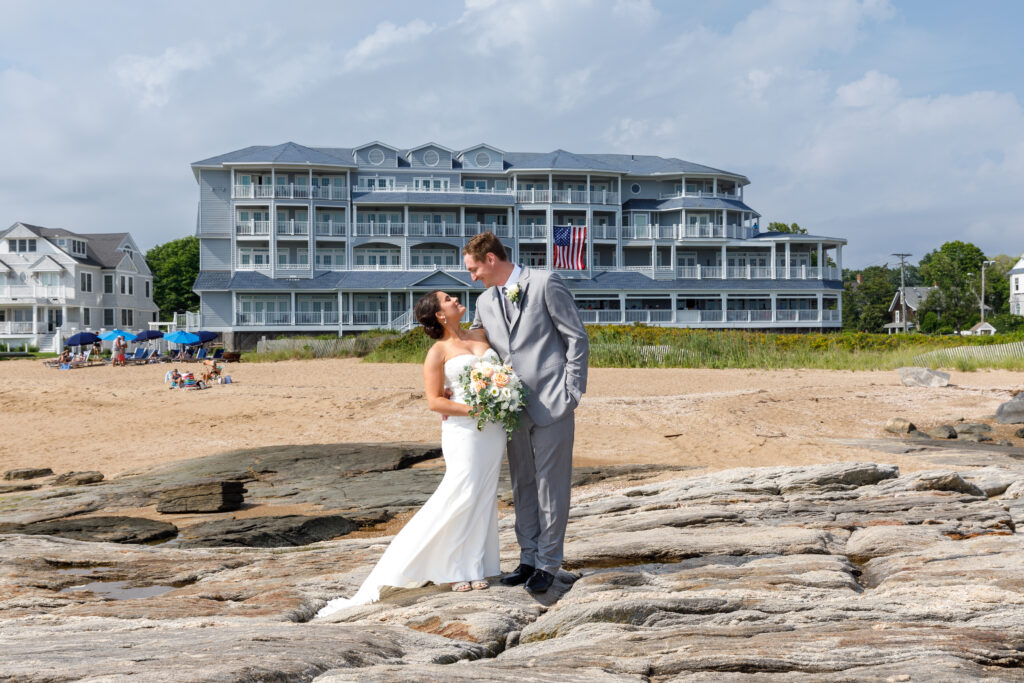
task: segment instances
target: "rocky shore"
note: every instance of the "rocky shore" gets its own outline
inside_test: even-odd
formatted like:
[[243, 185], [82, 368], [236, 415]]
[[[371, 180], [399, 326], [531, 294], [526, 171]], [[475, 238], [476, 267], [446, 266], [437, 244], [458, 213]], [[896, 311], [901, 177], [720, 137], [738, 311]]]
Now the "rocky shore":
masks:
[[[458, 595], [441, 586], [385, 593], [381, 602], [340, 612], [325, 621], [311, 619], [327, 599], [354, 592], [390, 539], [350, 533], [416, 508], [437, 483], [436, 450], [415, 445], [348, 445], [240, 451], [73, 487], [42, 479], [40, 488], [0, 494], [0, 679], [16, 681], [113, 680], [130, 677], [154, 681], [583, 681], [1020, 680], [1024, 675], [1024, 550], [1015, 529], [1024, 519], [1024, 452], [983, 444], [959, 456], [968, 464], [902, 475], [895, 466], [863, 463], [730, 470], [704, 475], [651, 466], [579, 470], [567, 538], [566, 565], [552, 590], [541, 598], [500, 586]], [[229, 511], [185, 525], [170, 513], [157, 520], [114, 514], [110, 510], [159, 505], [170, 490], [216, 481], [242, 482], [247, 505], [290, 501], [316, 505], [315, 515], [239, 518]], [[510, 569], [518, 559], [510, 514], [501, 521], [502, 563]]]

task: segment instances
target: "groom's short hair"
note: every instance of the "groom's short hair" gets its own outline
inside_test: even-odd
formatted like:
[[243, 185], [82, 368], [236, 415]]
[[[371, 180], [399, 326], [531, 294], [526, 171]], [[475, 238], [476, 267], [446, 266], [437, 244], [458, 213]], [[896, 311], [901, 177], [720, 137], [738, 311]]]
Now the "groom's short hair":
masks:
[[498, 237], [492, 232], [487, 231], [473, 236], [462, 249], [462, 254], [471, 256], [477, 261], [486, 261], [486, 253], [493, 253], [499, 261], [508, 261], [506, 249]]

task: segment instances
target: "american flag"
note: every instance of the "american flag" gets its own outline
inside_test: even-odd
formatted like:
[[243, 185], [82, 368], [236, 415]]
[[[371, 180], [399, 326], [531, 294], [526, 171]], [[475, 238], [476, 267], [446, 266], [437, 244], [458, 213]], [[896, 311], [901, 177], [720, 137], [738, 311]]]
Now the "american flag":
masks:
[[585, 270], [586, 232], [587, 228], [583, 226], [553, 226], [554, 254], [554, 267], [571, 270]]

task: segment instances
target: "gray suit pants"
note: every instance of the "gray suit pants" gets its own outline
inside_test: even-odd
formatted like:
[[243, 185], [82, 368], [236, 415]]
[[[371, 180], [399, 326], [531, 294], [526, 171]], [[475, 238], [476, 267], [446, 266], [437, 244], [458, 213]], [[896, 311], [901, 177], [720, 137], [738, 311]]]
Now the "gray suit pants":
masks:
[[515, 507], [515, 530], [521, 550], [521, 563], [555, 574], [561, 566], [565, 531], [568, 519], [572, 473], [572, 453], [574, 437], [574, 413], [570, 411], [564, 418], [550, 425], [537, 426], [524, 410], [522, 427], [513, 433], [509, 444], [508, 455]]

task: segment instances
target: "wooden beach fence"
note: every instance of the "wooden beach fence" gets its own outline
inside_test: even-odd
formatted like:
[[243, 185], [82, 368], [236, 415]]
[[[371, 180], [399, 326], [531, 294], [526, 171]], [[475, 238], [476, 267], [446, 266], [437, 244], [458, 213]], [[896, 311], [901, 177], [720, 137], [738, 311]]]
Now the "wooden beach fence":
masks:
[[936, 350], [919, 355], [914, 358], [915, 365], [934, 367], [946, 367], [954, 365], [960, 362], [996, 362], [1014, 359], [1024, 359], [1024, 342], [1015, 342], [1006, 344], [979, 346], [968, 345]]

